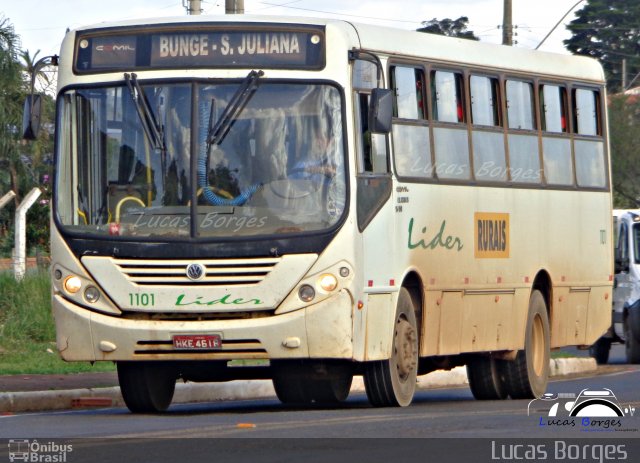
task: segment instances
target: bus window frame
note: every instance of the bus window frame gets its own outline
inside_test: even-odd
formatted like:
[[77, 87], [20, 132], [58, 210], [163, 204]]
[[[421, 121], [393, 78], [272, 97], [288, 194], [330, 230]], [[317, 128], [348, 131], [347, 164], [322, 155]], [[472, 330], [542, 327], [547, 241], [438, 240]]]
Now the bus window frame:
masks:
[[393, 163], [393, 171], [397, 178], [403, 181], [414, 183], [433, 182], [437, 180], [434, 167], [434, 155], [433, 134], [431, 112], [432, 108], [429, 95], [430, 81], [429, 77], [430, 67], [418, 62], [407, 60], [394, 59], [387, 62], [387, 69], [390, 85], [392, 68], [398, 67], [413, 68], [422, 71], [422, 97], [423, 105], [422, 118], [414, 119], [400, 118], [395, 115], [392, 119], [392, 126], [398, 124], [406, 126], [426, 127], [429, 135], [429, 157], [428, 161], [430, 168], [429, 176], [423, 177], [401, 175], [398, 171], [396, 161], [395, 141], [393, 135], [393, 127], [391, 133], [391, 145], [393, 148], [392, 165]]
[[[511, 174], [510, 161], [507, 138], [508, 134], [506, 126], [506, 110], [505, 95], [502, 91], [503, 82], [503, 78], [500, 74], [477, 70], [472, 68], [466, 71], [465, 77], [467, 92], [467, 117], [469, 128], [469, 149], [472, 168], [473, 166], [472, 174], [475, 184], [483, 186], [505, 186], [511, 184]], [[503, 146], [504, 164], [506, 171], [504, 180], [491, 181], [477, 178], [475, 166], [475, 152], [473, 140], [474, 132], [502, 134]], [[477, 124], [473, 123], [472, 108], [471, 83], [471, 77], [480, 77], [489, 79], [495, 82], [497, 91], [496, 96], [498, 124], [494, 125]]]
[[[574, 174], [574, 179], [575, 187], [580, 190], [595, 191], [609, 191], [612, 186], [610, 175], [610, 158], [608, 125], [604, 121], [606, 113], [606, 89], [603, 87], [577, 82], [572, 82], [568, 87], [567, 91], [571, 129], [571, 143]], [[579, 186], [578, 177], [575, 146], [577, 141], [586, 141], [601, 142], [603, 145], [603, 153], [605, 185], [604, 187]], [[578, 133], [575, 94], [575, 90], [587, 90], [592, 92], [596, 95], [594, 99], [596, 116], [596, 135]]]

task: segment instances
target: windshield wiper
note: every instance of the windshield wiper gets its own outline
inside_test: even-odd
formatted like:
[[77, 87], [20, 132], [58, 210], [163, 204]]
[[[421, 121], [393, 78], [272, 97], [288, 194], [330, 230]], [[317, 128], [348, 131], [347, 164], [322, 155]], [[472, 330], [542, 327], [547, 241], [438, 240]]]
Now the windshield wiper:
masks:
[[144, 131], [150, 143], [155, 150], [166, 151], [163, 127], [159, 122], [150, 107], [146, 96], [137, 79], [137, 75], [134, 73], [131, 74], [125, 73], [124, 78], [131, 95]]
[[216, 146], [222, 142], [231, 128], [237, 118], [258, 88], [258, 80], [265, 74], [262, 70], [258, 71], [252, 70], [245, 78], [235, 93], [232, 97], [221, 115], [214, 124], [214, 113], [215, 99], [212, 99], [207, 134], [207, 153], [209, 153], [212, 146]]

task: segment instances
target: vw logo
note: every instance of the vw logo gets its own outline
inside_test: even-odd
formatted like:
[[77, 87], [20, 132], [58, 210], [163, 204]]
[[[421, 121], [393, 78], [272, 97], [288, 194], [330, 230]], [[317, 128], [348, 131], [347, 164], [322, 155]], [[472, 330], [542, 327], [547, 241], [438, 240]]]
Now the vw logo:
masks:
[[194, 263], [187, 266], [186, 270], [186, 274], [189, 279], [193, 281], [197, 281], [202, 279], [205, 275], [205, 268], [202, 264]]

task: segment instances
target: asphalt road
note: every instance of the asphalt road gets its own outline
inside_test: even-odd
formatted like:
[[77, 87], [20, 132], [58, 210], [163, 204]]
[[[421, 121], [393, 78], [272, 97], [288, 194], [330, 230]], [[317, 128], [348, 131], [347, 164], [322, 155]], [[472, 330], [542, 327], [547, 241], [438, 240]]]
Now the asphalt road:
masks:
[[[587, 376], [558, 378], [550, 382], [548, 392], [564, 395], [577, 394], [584, 389], [611, 389], [627, 415], [619, 419], [584, 422], [582, 418], [568, 418], [566, 413], [558, 420], [548, 417], [549, 403], [539, 401], [531, 403], [527, 400], [475, 401], [467, 386], [419, 391], [412, 405], [405, 408], [372, 408], [363, 393], [353, 394], [343, 406], [332, 408], [313, 407], [300, 409], [283, 406], [276, 400], [218, 402], [172, 405], [167, 413], [159, 415], [133, 415], [123, 408], [21, 414], [0, 416], [0, 461], [39, 461], [108, 463], [139, 462], [229, 462], [238, 463], [277, 462], [334, 463], [366, 461], [372, 463], [431, 461], [440, 463], [513, 461], [518, 460], [574, 460], [603, 463], [612, 459], [640, 462], [640, 365], [614, 364], [625, 360], [616, 347], [612, 354], [613, 365], [599, 367], [598, 372]], [[32, 453], [15, 453], [26, 446]]]
[[[502, 438], [537, 437], [585, 437], [586, 433], [580, 427], [556, 426], [540, 426], [540, 416], [547, 417], [541, 410], [527, 417], [528, 404], [527, 400], [475, 401], [467, 387], [418, 391], [412, 406], [405, 408], [371, 408], [364, 394], [354, 394], [342, 407], [297, 409], [284, 406], [276, 400], [244, 401], [173, 405], [166, 414], [158, 415], [133, 415], [123, 408], [23, 414], [0, 417], [0, 438], [10, 439], [49, 438], [197, 438], [248, 437], [257, 438], [322, 437], [326, 438], [349, 437], [498, 437]], [[640, 437], [640, 366], [620, 365], [600, 368], [598, 374], [574, 379], [563, 378], [551, 381], [547, 392], [577, 394], [583, 389], [612, 389], [621, 405], [637, 407], [637, 414], [623, 418], [625, 429], [637, 429], [626, 432], [625, 437]], [[600, 436], [622, 437], [621, 433], [601, 432]]]

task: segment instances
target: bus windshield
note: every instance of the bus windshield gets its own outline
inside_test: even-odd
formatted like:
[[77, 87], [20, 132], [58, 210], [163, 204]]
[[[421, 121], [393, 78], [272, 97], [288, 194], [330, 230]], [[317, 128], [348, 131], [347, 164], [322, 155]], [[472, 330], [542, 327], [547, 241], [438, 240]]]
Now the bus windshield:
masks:
[[[217, 238], [309, 232], [327, 229], [337, 224], [346, 207], [346, 184], [341, 92], [333, 85], [318, 83], [276, 83], [260, 80], [242, 100], [240, 107], [233, 108], [240, 82], [151, 83], [70, 89], [61, 94], [59, 101], [57, 160], [57, 191], [56, 212], [60, 225], [77, 233], [108, 236], [172, 238]], [[224, 131], [211, 143], [211, 128], [226, 117]]]

